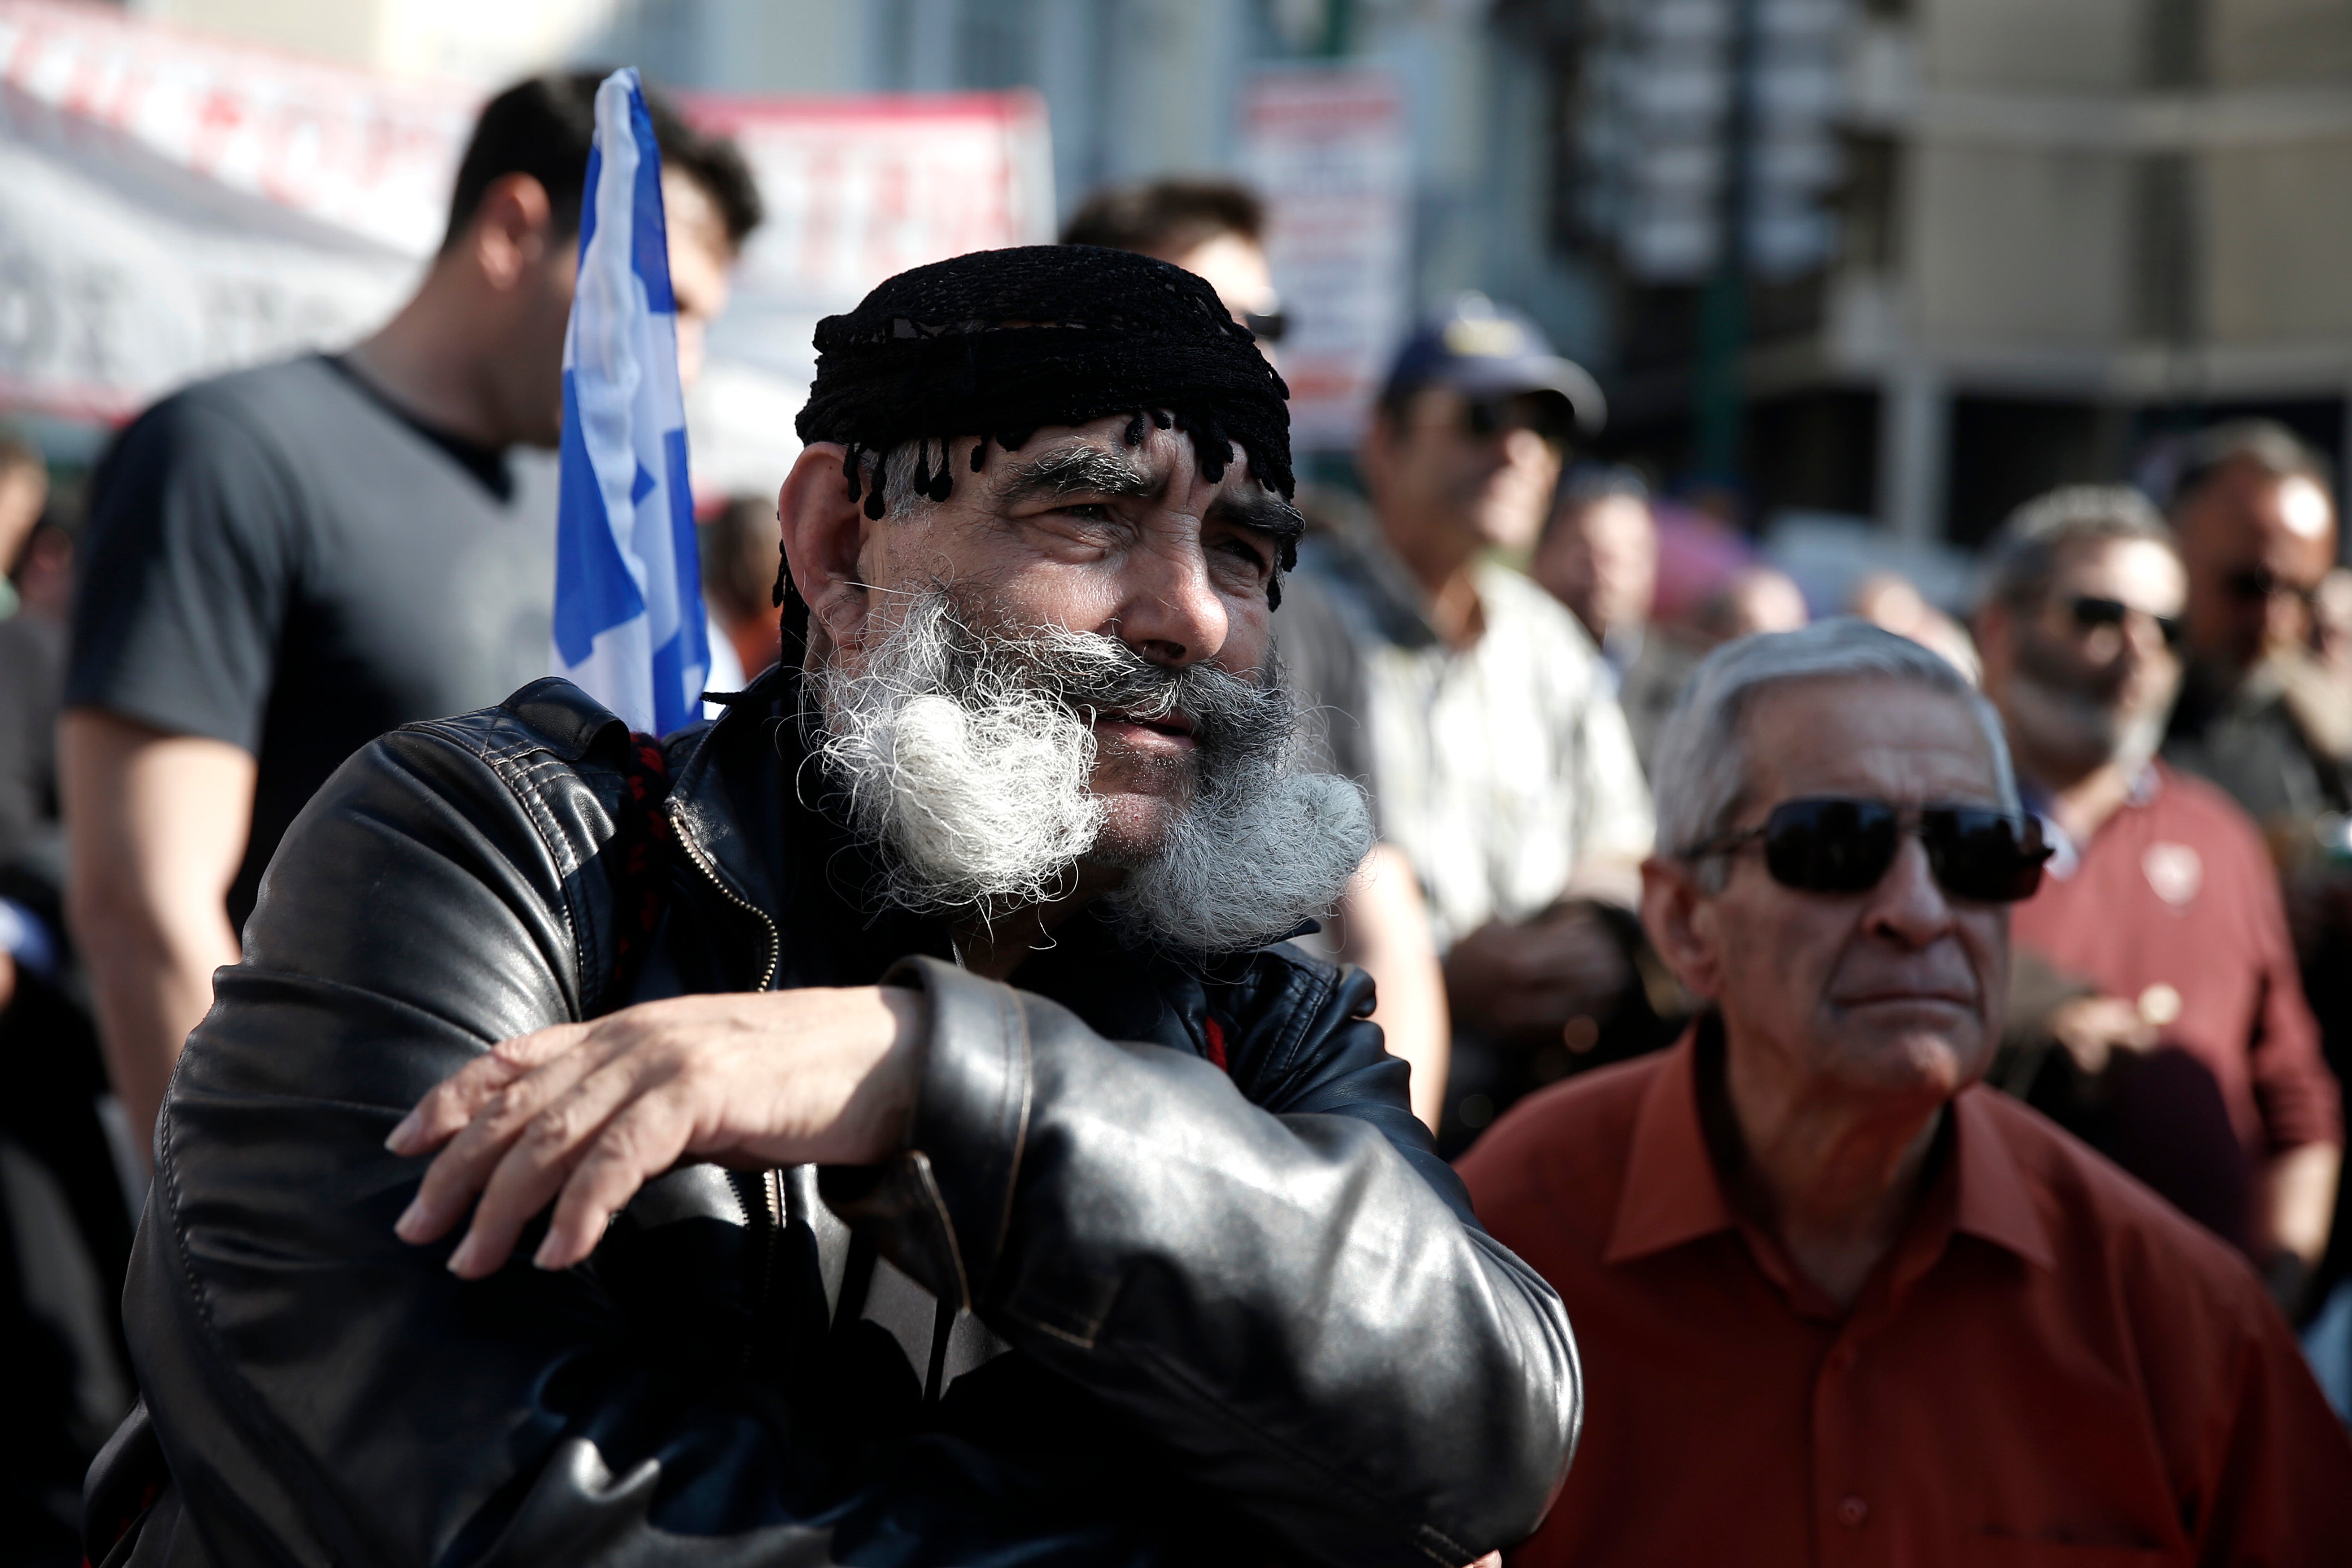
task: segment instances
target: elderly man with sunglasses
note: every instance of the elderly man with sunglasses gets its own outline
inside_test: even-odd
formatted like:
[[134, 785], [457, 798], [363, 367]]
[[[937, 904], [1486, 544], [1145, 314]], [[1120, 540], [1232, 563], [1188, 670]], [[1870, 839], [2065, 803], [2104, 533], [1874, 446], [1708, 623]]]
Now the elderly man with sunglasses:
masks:
[[2180, 679], [2186, 576], [2165, 522], [2135, 489], [2082, 485], [2055, 490], [2020, 508], [1995, 545], [1977, 626], [1988, 695], [2000, 710], [2031, 804], [2042, 816], [2056, 851], [2041, 890], [2016, 910], [2012, 931], [2028, 983], [2011, 985], [2009, 1035], [2024, 1047], [1999, 1076], [2255, 1258], [2290, 1313], [2327, 1244], [2342, 1143], [2340, 1097], [2302, 990], [2276, 877], [2257, 828], [2221, 789], [2154, 760]]
[[1863, 623], [1843, 619], [1726, 645], [1704, 663], [1662, 735], [1654, 779], [1662, 851], [1644, 865], [1643, 922], [1654, 943], [1707, 1010], [1672, 1050], [1588, 1074], [1522, 1102], [1461, 1163], [1482, 1219], [1560, 1290], [1588, 1349], [1589, 1427], [1560, 1500], [1516, 1563], [1977, 1564], [1998, 1563], [2339, 1564], [2352, 1558], [2352, 1451], [2258, 1281], [2233, 1253], [2032, 1110], [1979, 1085], [1999, 1037], [2011, 905], [2033, 893], [2049, 850], [2020, 800], [1997, 715], [1941, 658]]

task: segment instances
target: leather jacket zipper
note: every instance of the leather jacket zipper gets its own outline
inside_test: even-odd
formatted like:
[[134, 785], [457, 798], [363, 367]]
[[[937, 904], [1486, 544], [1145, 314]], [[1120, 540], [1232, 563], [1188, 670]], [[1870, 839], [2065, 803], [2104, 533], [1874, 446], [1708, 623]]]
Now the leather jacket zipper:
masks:
[[684, 824], [676, 799], [664, 802], [664, 811], [670, 823], [676, 839], [705, 879], [730, 904], [756, 918], [766, 934], [766, 962], [754, 990], [771, 990], [780, 964], [782, 935], [774, 921], [768, 913], [728, 888], [713, 864]]
[[[771, 1169], [758, 1179], [756, 1211], [752, 1195], [754, 1180], [747, 1173], [730, 1173], [747, 1215], [764, 1213], [765, 1240], [757, 1291], [751, 1305], [751, 1323], [737, 1366], [738, 1375], [750, 1373], [763, 1330], [769, 1328], [777, 1262], [786, 1219], [778, 1173]], [[781, 932], [770, 914], [731, 890], [682, 820], [677, 802], [673, 798], [663, 803], [675, 838], [701, 876], [727, 902], [756, 918], [765, 934], [767, 958], [754, 990], [764, 992], [772, 989], [781, 962]]]
[[770, 1321], [786, 1209], [782, 1194], [780, 1173], [772, 1169], [763, 1173], [728, 1172], [729, 1179], [748, 1218], [765, 1211], [764, 1237], [757, 1282], [751, 1307], [750, 1324], [734, 1369], [738, 1377], [751, 1373], [759, 1347], [772, 1325]]

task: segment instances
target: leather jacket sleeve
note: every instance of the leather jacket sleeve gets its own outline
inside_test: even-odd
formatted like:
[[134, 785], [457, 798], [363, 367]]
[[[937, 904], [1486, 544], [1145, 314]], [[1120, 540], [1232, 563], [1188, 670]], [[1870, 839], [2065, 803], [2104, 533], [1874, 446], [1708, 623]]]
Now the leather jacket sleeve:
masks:
[[[648, 1185], [587, 1265], [554, 1275], [519, 1263], [471, 1285], [442, 1268], [449, 1247], [408, 1247], [391, 1230], [423, 1170], [381, 1145], [423, 1091], [499, 1039], [586, 1016], [614, 913], [602, 864], [618, 776], [582, 763], [596, 736], [557, 741], [497, 712], [394, 732], [353, 758], [299, 818], [265, 883], [241, 963], [217, 976], [215, 1006], [188, 1043], [157, 1131], [157, 1169], [125, 1303], [133, 1355], [186, 1530], [215, 1563], [529, 1564], [1108, 1562], [1100, 1545], [976, 1544], [971, 1499], [942, 1494], [937, 1456], [918, 1445], [845, 1468], [778, 1388], [706, 1358], [747, 1338], [739, 1300], [668, 1290], [681, 1255], [646, 1251], [642, 1224], [671, 1211], [670, 1248], [742, 1224], [724, 1173], [688, 1165]], [[1564, 1468], [1578, 1407], [1573, 1352], [1557, 1299], [1468, 1220], [1451, 1174], [1378, 1124], [1402, 1101], [1352, 1000], [1326, 984], [1317, 1015], [1264, 1042], [1272, 1104], [1256, 1109], [1205, 1062], [1103, 1040], [1050, 1002], [929, 967], [933, 1039], [912, 1156], [865, 1182], [866, 1227], [929, 1281], [946, 1275], [1003, 1335], [1156, 1434], [1195, 1479], [1320, 1562], [1455, 1563], [1532, 1529]], [[888, 1203], [915, 1180], [929, 1205]]]
[[[1189, 1461], [1193, 1475], [1317, 1560], [1343, 1563], [1460, 1563], [1532, 1534], [1564, 1473], [1579, 1421], [1579, 1367], [1563, 1310], [1549, 1285], [1476, 1226], [1465, 1191], [1405, 1106], [1403, 1066], [1383, 1051], [1361, 972], [1288, 966], [1227, 1072], [1165, 1047], [1107, 1042], [1055, 1003], [924, 958], [901, 964], [891, 979], [921, 985], [930, 1000], [931, 1046], [908, 1158], [888, 1182], [898, 1195], [835, 1205], [889, 1214], [885, 1251], [946, 1300], [962, 1300], [1010, 1342], [1123, 1410]], [[831, 1172], [826, 1192], [849, 1198], [850, 1183]]]

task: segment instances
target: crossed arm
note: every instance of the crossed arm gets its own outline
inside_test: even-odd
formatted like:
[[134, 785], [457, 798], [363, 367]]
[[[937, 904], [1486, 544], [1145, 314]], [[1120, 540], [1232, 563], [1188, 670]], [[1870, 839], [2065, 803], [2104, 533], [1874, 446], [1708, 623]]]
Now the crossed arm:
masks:
[[[577, 969], [576, 852], [542, 838], [548, 822], [593, 819], [584, 799], [520, 808], [489, 768], [547, 776], [530, 751], [406, 731], [362, 752], [303, 817], [171, 1092], [159, 1144], [162, 1168], [125, 1310], [157, 1434], [180, 1490], [232, 1556], [438, 1554], [494, 1528], [509, 1551], [591, 1532], [618, 1552], [671, 1527], [783, 1545], [814, 1515], [1017, 1529], [926, 1489], [919, 1448], [843, 1476], [758, 1380], [667, 1366], [735, 1334], [723, 1265], [680, 1291], [653, 1258], [734, 1234], [699, 1161], [760, 1165], [890, 1156], [879, 1173], [922, 1172], [941, 1255], [990, 1328], [1164, 1452], [1169, 1467], [1319, 1561], [1458, 1563], [1532, 1527], [1564, 1461], [1577, 1411], [1575, 1357], [1555, 1296], [1480, 1231], [1403, 1102], [1401, 1071], [1360, 1020], [1361, 982], [1307, 994], [1251, 1105], [1224, 1073], [1179, 1051], [1105, 1040], [1055, 1004], [933, 964], [898, 973], [904, 987], [703, 995], [641, 1005], [583, 1026]], [[593, 1247], [584, 1268], [493, 1267], [550, 1197], [557, 1205], [551, 1265]], [[406, 1228], [448, 1235], [474, 1213], [451, 1278], [441, 1244], [410, 1245], [393, 1227], [419, 1196]], [[649, 1172], [654, 1207], [602, 1228]], [[928, 1286], [880, 1218], [856, 1222]], [[441, 1148], [430, 1169], [383, 1147], [388, 1131], [406, 1149]], [[647, 1334], [646, 1302], [694, 1328]], [[658, 1494], [617, 1479], [657, 1461]], [[434, 1431], [431, 1445], [385, 1444], [383, 1433]]]
[[566, 1269], [589, 1257], [611, 1220], [646, 1184], [685, 1158], [756, 1171], [802, 1164], [877, 1165], [905, 1149], [919, 1078], [923, 1031], [920, 997], [898, 986], [689, 995], [640, 1005], [585, 1024], [563, 1024], [504, 1042], [433, 1088], [387, 1138], [386, 1148], [404, 1157], [439, 1152], [395, 1228], [404, 1240], [422, 1244], [446, 1236], [472, 1207], [472, 1219], [448, 1266], [460, 1278], [481, 1279], [504, 1266], [527, 1222], [553, 1205], [548, 1233], [531, 1260], [540, 1269]]
[[[920, 1081], [926, 1020], [920, 996], [901, 987], [882, 986], [687, 996], [641, 1005], [585, 1025], [563, 1024], [506, 1042], [435, 1086], [385, 1141], [404, 1157], [440, 1151], [396, 1228], [404, 1240], [423, 1244], [446, 1235], [474, 1205], [471, 1223], [448, 1264], [460, 1278], [482, 1279], [504, 1265], [525, 1222], [553, 1202], [553, 1216], [532, 1264], [542, 1270], [564, 1269], [587, 1259], [613, 1217], [643, 1185], [683, 1157], [756, 1169], [801, 1163], [878, 1164], [904, 1150]], [[1467, 1567], [1498, 1568], [1499, 1550]]]

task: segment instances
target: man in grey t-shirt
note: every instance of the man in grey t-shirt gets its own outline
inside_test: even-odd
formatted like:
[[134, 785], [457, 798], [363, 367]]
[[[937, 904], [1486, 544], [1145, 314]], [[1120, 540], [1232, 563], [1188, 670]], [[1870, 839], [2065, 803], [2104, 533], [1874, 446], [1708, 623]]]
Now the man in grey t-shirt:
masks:
[[[68, 915], [89, 969], [110, 1075], [142, 1150], [182, 1040], [210, 1005], [212, 971], [237, 960], [238, 933], [277, 841], [318, 786], [352, 752], [397, 724], [489, 705], [547, 668], [553, 579], [554, 475], [543, 457], [509, 460], [510, 447], [555, 447], [561, 434], [561, 364], [598, 79], [586, 72], [520, 83], [487, 105], [459, 168], [446, 237], [415, 293], [385, 327], [342, 356], [305, 358], [224, 376], [166, 397], [126, 429], [95, 475], [86, 563], [77, 599], [60, 758], [71, 859]], [[703, 325], [723, 305], [733, 255], [759, 217], [757, 193], [733, 148], [698, 136], [656, 103], [683, 369], [695, 369]]]

